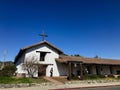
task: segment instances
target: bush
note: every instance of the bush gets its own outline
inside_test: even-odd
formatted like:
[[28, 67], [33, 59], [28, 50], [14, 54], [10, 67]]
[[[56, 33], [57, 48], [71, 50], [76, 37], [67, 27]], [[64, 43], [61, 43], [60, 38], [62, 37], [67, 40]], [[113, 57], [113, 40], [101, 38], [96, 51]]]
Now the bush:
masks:
[[8, 77], [13, 76], [13, 75], [17, 69], [15, 65], [7, 65], [9, 66], [5, 66], [0, 72], [0, 76], [4, 76]]
[[13, 84], [26, 83], [39, 83], [48, 82], [42, 78], [35, 79], [33, 78], [22, 78], [8, 77], [0, 77], [0, 84]]
[[108, 77], [113, 78], [115, 78], [114, 75], [108, 75]]
[[120, 75], [119, 74], [118, 79], [120, 79]]
[[83, 75], [83, 79], [85, 80], [89, 80], [90, 78], [90, 80], [97, 79], [105, 78], [105, 76], [103, 75]]
[[72, 80], [78, 80], [79, 79], [78, 76], [74, 76], [73, 78], [72, 76]]

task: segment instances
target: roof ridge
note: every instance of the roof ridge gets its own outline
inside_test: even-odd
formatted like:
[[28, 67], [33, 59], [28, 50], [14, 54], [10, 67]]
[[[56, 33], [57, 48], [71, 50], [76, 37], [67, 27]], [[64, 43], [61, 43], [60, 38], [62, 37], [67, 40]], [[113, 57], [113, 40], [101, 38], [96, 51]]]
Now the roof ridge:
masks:
[[116, 59], [104, 58], [94, 58], [88, 57], [84, 57], [72, 56], [60, 56], [62, 59], [62, 57], [65, 58], [79, 58], [88, 59], [101, 60], [109, 60], [120, 61], [120, 60]]
[[20, 49], [22, 49], [22, 50], [33, 46], [39, 44], [46, 42], [47, 41], [43, 41], [33, 44], [26, 46]]
[[39, 42], [25, 47], [21, 48], [21, 50], [25, 50], [39, 45], [42, 44], [46, 43], [47, 44], [60, 52], [63, 53], [63, 51], [62, 51], [55, 46], [44, 40], [44, 41]]

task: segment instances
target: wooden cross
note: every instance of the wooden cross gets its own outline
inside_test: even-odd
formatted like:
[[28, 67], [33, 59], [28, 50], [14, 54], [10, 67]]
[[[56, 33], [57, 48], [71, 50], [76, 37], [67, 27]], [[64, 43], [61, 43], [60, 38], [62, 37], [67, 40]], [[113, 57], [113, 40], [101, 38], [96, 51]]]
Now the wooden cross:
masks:
[[42, 41], [44, 41], [44, 38], [49, 36], [47, 35], [45, 35], [43, 31], [42, 34], [37, 34], [40, 36], [42, 36]]

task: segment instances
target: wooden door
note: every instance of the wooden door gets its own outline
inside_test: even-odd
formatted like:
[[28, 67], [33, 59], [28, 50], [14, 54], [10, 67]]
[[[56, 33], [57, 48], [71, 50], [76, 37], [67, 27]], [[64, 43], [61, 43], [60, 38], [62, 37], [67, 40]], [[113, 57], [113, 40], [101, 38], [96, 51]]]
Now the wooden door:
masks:
[[38, 71], [38, 75], [39, 77], [44, 76], [46, 76], [46, 67], [48, 66], [45, 65], [41, 65], [43, 66], [39, 66]]

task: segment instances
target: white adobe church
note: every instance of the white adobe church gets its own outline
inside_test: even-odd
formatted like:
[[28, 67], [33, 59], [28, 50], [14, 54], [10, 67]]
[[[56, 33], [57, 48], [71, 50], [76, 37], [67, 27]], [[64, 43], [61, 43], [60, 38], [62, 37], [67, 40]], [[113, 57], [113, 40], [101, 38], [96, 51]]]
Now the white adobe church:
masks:
[[[45, 76], [52, 76], [56, 77], [61, 76], [69, 76], [70, 79], [73, 75], [77, 76], [81, 76], [82, 77], [85, 73], [90, 74], [103, 75], [120, 74], [120, 60], [103, 59], [97, 58], [89, 58], [74, 56], [66, 56], [62, 51], [46, 41], [44, 39], [45, 36], [44, 33], [40, 36], [43, 36], [43, 40], [40, 42], [39, 43], [28, 46], [21, 49], [16, 57], [14, 62], [17, 67], [16, 75], [19, 76], [24, 74], [26, 76], [28, 75], [27, 71], [23, 69], [23, 66], [22, 66], [26, 60], [32, 60], [34, 56], [35, 61], [36, 59], [37, 61], [37, 65], [39, 64], [45, 66], [41, 69], [42, 68], [37, 68], [37, 70], [34, 75], [34, 77]], [[52, 69], [52, 74], [51, 72]]]

